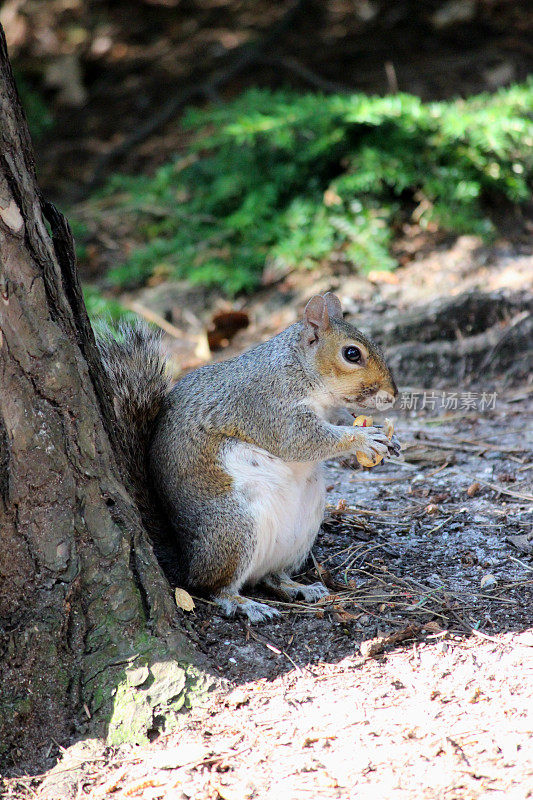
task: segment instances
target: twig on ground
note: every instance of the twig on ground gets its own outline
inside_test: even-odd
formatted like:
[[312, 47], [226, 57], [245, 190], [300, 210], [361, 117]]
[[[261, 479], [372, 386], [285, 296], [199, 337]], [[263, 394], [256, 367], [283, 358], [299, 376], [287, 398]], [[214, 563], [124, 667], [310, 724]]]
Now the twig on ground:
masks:
[[323, 571], [316, 558], [313, 552], [311, 550], [311, 558], [320, 581], [325, 587], [326, 585], [323, 579], [322, 575]]
[[244, 624], [243, 627], [249, 636], [263, 645], [276, 654], [285, 656], [294, 667], [299, 674], [303, 674], [303, 670], [305, 670], [313, 676], [314, 675], [313, 671], [306, 666], [300, 667], [288, 654], [285, 650], [280, 649], [269, 643], [266, 639], [255, 632], [249, 624]]
[[[487, 450], [491, 450], [503, 453], [521, 453], [525, 452], [527, 448], [505, 447], [497, 445], [493, 445], [482, 441], [462, 439], [456, 437], [450, 436], [450, 438], [454, 439], [460, 444], [468, 444], [482, 451]], [[443, 445], [439, 443], [438, 447], [442, 447]]]
[[126, 308], [136, 313], [145, 319], [146, 321], [156, 325], [174, 338], [182, 340], [183, 336], [183, 332], [175, 326], [170, 323], [160, 315], [137, 301], [132, 301], [134, 302], [124, 304]]
[[525, 500], [529, 502], [533, 502], [533, 495], [518, 492], [507, 489], [503, 486], [486, 481], [479, 477], [475, 477], [461, 471], [463, 475], [464, 475], [470, 479], [488, 487], [502, 494], [508, 495], [520, 499]]
[[482, 639], [490, 641], [501, 646], [505, 646], [505, 643], [479, 630], [472, 626], [471, 633], [477, 636]]
[[527, 564], [513, 556], [509, 555], [508, 554], [507, 558], [519, 564], [525, 569], [529, 571], [533, 572], [533, 567]]

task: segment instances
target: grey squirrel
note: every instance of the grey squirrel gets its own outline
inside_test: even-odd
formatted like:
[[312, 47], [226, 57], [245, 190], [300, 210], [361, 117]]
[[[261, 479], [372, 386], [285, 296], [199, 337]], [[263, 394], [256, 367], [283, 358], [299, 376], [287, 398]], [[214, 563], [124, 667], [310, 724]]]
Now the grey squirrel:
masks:
[[[379, 346], [343, 319], [340, 301], [332, 292], [310, 299], [300, 320], [273, 338], [230, 360], [203, 366], [184, 376], [171, 389], [158, 335], [142, 324], [122, 326], [117, 340], [106, 332], [96, 340], [114, 392], [114, 403], [134, 492], [146, 525], [174, 583], [209, 595], [228, 616], [239, 611], [255, 622], [277, 615], [276, 609], [240, 595], [242, 586], [261, 582], [268, 588], [280, 587], [287, 595], [314, 602], [328, 592], [322, 584], [301, 585], [289, 577], [307, 558], [323, 518], [326, 492], [321, 462], [332, 457], [361, 451], [367, 455], [397, 453], [400, 445], [394, 437], [390, 442], [380, 427], [352, 427], [351, 409], [390, 405], [398, 390]], [[345, 424], [333, 424], [329, 420], [341, 408]]]

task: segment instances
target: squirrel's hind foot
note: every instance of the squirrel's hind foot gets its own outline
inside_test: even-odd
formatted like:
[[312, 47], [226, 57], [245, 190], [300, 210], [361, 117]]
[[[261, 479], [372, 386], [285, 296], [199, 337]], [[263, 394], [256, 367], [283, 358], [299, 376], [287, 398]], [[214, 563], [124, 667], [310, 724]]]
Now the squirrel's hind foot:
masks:
[[261, 622], [280, 616], [280, 612], [276, 609], [266, 604], [258, 602], [242, 596], [237, 593], [223, 593], [213, 598], [214, 602], [220, 607], [224, 615], [230, 617], [238, 613], [247, 616], [252, 623]]
[[291, 598], [297, 599], [301, 599], [306, 602], [315, 602], [329, 594], [328, 589], [321, 583], [305, 584], [301, 584], [291, 579], [289, 575], [283, 573], [276, 575], [270, 575], [263, 579], [263, 584], [274, 591], [280, 591]]
[[297, 588], [295, 596], [300, 598], [307, 602], [315, 602], [328, 595], [329, 591], [322, 583], [316, 582], [316, 583], [305, 585], [296, 583]]

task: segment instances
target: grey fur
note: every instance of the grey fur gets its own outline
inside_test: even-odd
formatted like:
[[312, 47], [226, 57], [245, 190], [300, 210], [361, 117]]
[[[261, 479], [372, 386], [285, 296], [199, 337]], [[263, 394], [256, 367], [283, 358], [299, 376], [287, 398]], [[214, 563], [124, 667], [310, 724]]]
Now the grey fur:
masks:
[[159, 552], [166, 547], [167, 573], [172, 580], [217, 597], [234, 610], [246, 601], [238, 595], [244, 573], [255, 551], [254, 519], [232, 493], [232, 480], [223, 467], [224, 450], [237, 440], [252, 444], [287, 462], [318, 462], [341, 452], [353, 452], [355, 445], [368, 446], [368, 436], [382, 452], [388, 445], [385, 435], [375, 428], [355, 429], [347, 425], [333, 425], [313, 410], [308, 401], [315, 393], [327, 390], [315, 362], [315, 343], [323, 325], [341, 345], [345, 340], [361, 342], [375, 358], [388, 386], [396, 388], [377, 345], [341, 318], [338, 302], [327, 299], [331, 314], [314, 325], [312, 336], [306, 317], [272, 339], [228, 361], [207, 365], [187, 374], [169, 391], [159, 337], [143, 324], [122, 326], [116, 339], [110, 331], [99, 332], [98, 344], [105, 367], [115, 389], [115, 408], [122, 427], [127, 461], [132, 469], [130, 476], [141, 511]]
[[[206, 591], [213, 591], [234, 582], [251, 557], [253, 550], [253, 520], [240, 511], [229, 488], [218, 484], [225, 479], [220, 467], [221, 449], [227, 440], [238, 439], [251, 443], [288, 462], [320, 461], [344, 451], [340, 440], [347, 427], [333, 427], [312, 411], [305, 403], [312, 391], [322, 387], [321, 377], [316, 373], [308, 348], [303, 346], [304, 323], [298, 322], [272, 339], [230, 360], [201, 367], [182, 378], [165, 399], [155, 427], [150, 450], [150, 468], [157, 489], [170, 520], [177, 522], [187, 565], [186, 579], [189, 586]], [[339, 335], [352, 340], [355, 334], [371, 348], [377, 347], [344, 320], [333, 320]]]
[[131, 490], [141, 513], [144, 525], [153, 540], [159, 558], [167, 569], [168, 577], [173, 580], [177, 578], [175, 544], [168, 541], [168, 525], [158, 501], [149, 471], [147, 458], [154, 422], [170, 389], [171, 381], [166, 372], [166, 359], [163, 353], [160, 332], [156, 332], [141, 321], [121, 324], [116, 330], [101, 321], [96, 327], [96, 341], [103, 364], [113, 389], [113, 401], [122, 444], [123, 461], [126, 466]]

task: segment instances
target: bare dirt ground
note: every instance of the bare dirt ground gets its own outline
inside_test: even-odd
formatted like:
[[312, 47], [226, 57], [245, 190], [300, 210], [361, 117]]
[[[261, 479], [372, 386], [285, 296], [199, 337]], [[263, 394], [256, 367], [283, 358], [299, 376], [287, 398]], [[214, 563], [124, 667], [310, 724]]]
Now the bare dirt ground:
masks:
[[[363, 798], [525, 798], [533, 796], [533, 559], [508, 541], [530, 531], [532, 498], [526, 434], [532, 404], [527, 392], [520, 390], [498, 396], [495, 409], [480, 412], [418, 414], [398, 419], [397, 431], [405, 446], [405, 462], [384, 464], [373, 471], [354, 470], [333, 462], [328, 464], [330, 511], [314, 551], [319, 571], [332, 593], [319, 607], [273, 600], [262, 595], [282, 612], [281, 620], [253, 627], [239, 620], [224, 620], [203, 600], [184, 621], [199, 646], [229, 682], [230, 693], [218, 692], [209, 705], [184, 716], [182, 729], [145, 747], [110, 750], [94, 743], [81, 743], [68, 752], [39, 791], [35, 781], [9, 781], [4, 797], [168, 798]], [[68, 779], [79, 756], [85, 762], [73, 785]], [[305, 578], [317, 578], [312, 562]]]
[[[527, 537], [532, 529], [532, 397], [530, 384], [490, 378], [486, 372], [458, 382], [451, 377], [409, 388], [400, 378], [402, 393], [393, 416], [404, 457], [365, 471], [348, 461], [328, 463], [328, 513], [302, 580], [324, 580], [331, 594], [318, 605], [295, 604], [254, 590], [253, 595], [277, 606], [282, 617], [258, 627], [220, 617], [209, 602], [197, 598], [194, 612], [180, 612], [194, 642], [229, 685], [211, 695], [209, 704], [183, 715], [180, 731], [161, 735], [148, 746], [111, 749], [96, 742], [80, 742], [63, 753], [56, 767], [45, 776], [13, 778], [0, 785], [5, 798], [112, 798], [238, 800], [249, 798], [420, 798], [465, 800], [533, 797], [533, 552]], [[466, 288], [528, 290], [532, 275], [531, 256], [501, 249], [488, 252], [462, 240], [424, 255], [396, 274], [396, 284], [337, 277], [339, 293], [351, 297], [362, 313], [386, 313]], [[307, 276], [300, 288], [289, 275], [285, 296], [281, 286], [253, 306], [257, 324], [236, 336], [224, 355], [289, 323], [300, 298], [332, 278]], [[60, 753], [51, 741], [50, 758]]]

